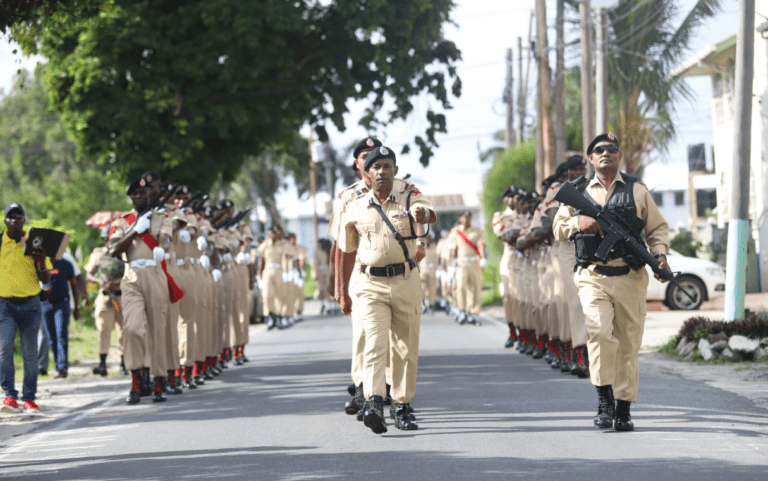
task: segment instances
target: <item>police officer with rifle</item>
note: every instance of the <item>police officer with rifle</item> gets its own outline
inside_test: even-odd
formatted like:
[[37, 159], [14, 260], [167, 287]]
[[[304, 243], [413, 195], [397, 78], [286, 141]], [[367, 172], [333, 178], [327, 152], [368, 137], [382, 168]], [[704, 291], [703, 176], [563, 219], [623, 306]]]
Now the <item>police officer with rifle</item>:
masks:
[[[564, 184], [555, 199], [562, 203], [554, 219], [554, 235], [559, 240], [574, 240], [576, 251], [575, 281], [581, 299], [589, 336], [588, 347], [591, 381], [597, 388], [599, 403], [594, 425], [602, 430], [614, 427], [616, 431], [632, 431], [633, 427], [630, 414], [630, 403], [637, 400], [639, 379], [638, 362], [646, 314], [646, 293], [649, 280], [645, 264], [651, 265], [657, 279], [664, 283], [674, 278], [665, 259], [668, 248], [668, 226], [646, 187], [635, 178], [618, 171], [622, 155], [615, 135], [610, 132], [598, 136], [588, 145], [587, 154], [596, 174], [591, 180], [583, 179]], [[644, 230], [647, 248], [641, 237]]]

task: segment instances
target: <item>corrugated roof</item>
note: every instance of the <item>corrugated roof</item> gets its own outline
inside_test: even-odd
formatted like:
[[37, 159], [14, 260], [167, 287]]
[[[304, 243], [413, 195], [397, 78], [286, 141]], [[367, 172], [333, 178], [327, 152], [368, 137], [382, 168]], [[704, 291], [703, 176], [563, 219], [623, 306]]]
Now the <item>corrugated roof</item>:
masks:
[[672, 71], [671, 76], [688, 77], [710, 75], [713, 73], [713, 66], [718, 66], [723, 65], [729, 51], [736, 48], [736, 33], [724, 39], [711, 45], [700, 52], [699, 54], [685, 62]]

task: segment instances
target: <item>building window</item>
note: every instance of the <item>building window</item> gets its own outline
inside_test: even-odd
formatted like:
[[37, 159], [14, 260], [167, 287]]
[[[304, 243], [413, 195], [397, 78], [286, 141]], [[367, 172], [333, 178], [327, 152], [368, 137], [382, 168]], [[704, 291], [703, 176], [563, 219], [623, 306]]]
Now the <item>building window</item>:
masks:
[[675, 191], [674, 194], [674, 202], [676, 206], [680, 206], [684, 205], [685, 199], [685, 191]]
[[655, 192], [651, 194], [656, 205], [660, 207], [663, 206], [663, 193], [661, 192]]
[[702, 189], [700, 190], [696, 190], [696, 211], [698, 217], [706, 217], [706, 213], [708, 209], [714, 209], [717, 205], [717, 198], [715, 189]]

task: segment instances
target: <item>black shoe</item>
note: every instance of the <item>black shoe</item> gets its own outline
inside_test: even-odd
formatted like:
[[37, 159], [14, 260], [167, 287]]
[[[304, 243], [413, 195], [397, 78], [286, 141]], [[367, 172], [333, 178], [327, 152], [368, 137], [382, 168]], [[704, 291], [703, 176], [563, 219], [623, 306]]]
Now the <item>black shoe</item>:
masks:
[[372, 396], [370, 400], [368, 401], [369, 407], [364, 414], [364, 425], [369, 428], [376, 434], [387, 433], [387, 427], [383, 412], [383, 400], [381, 396]]
[[564, 362], [561, 367], [560, 370], [562, 373], [570, 373], [572, 369], [573, 366], [568, 362]]
[[370, 408], [370, 406], [367, 400], [364, 400], [363, 404], [363, 408], [359, 410], [356, 417], [357, 421], [362, 422], [364, 419], [365, 412]]
[[550, 365], [552, 369], [560, 369], [562, 366], [562, 360], [558, 358], [555, 358], [551, 363]]
[[363, 385], [361, 384], [357, 386], [354, 398], [346, 403], [345, 408], [345, 413], [349, 415], [354, 415], [363, 409], [364, 401], [363, 389]]
[[209, 371], [211, 370], [208, 370], [204, 372], [202, 377], [203, 377], [204, 380], [213, 380], [214, 378], [213, 374]]
[[390, 393], [391, 391], [391, 385], [387, 384], [386, 385], [386, 395], [383, 399], [383, 404], [386, 405], [391, 405], [393, 401]]
[[197, 388], [197, 384], [191, 379], [188, 381], [184, 380], [182, 381], [182, 385], [184, 388], [191, 389], [195, 389]]
[[173, 395], [182, 394], [183, 390], [177, 385], [176, 384], [172, 384], [168, 378], [165, 382], [164, 391], [166, 394]]
[[242, 360], [238, 357], [239, 358], [234, 359], [234, 364], [239, 366], [243, 364]]
[[611, 385], [607, 385], [603, 386], [596, 386], [599, 398], [598, 409], [597, 413], [594, 419], [594, 425], [600, 429], [608, 429], [613, 427], [613, 421], [615, 414], [615, 404]]
[[196, 385], [197, 384], [199, 386], [206, 384], [202, 376], [194, 376], [193, 379]]
[[42, 368], [40, 368], [39, 371], [39, 376], [48, 376], [48, 371], [46, 369]]
[[224, 361], [220, 360], [218, 361], [217, 362], [216, 367], [217, 367], [221, 370], [227, 369], [230, 367]]
[[150, 383], [144, 383], [146, 384], [142, 384], [142, 385], [139, 392], [141, 397], [151, 396], [152, 392], [152, 387]]
[[509, 338], [508, 338], [504, 346], [506, 348], [510, 348], [514, 347], [517, 340], [517, 336], [513, 336]]
[[528, 345], [524, 352], [527, 355], [533, 355], [534, 351], [536, 351], [536, 346], [534, 345]]
[[353, 383], [352, 383], [348, 385], [347, 389], [348, 393], [352, 396], [355, 396], [356, 394], [356, 385]]
[[630, 401], [616, 400], [615, 421], [614, 427], [616, 431], [633, 431], [634, 427], [631, 420], [630, 409]]
[[571, 374], [579, 377], [580, 378], [584, 378], [589, 377], [589, 373], [588, 368], [584, 365], [574, 364], [570, 372]]
[[140, 395], [139, 391], [131, 391], [130, 390], [129, 395], [126, 399], [126, 403], [130, 405], [134, 405], [139, 403], [140, 401]]
[[245, 363], [250, 362], [248, 358], [243, 354], [241, 354], [240, 359], [243, 363]]
[[209, 368], [209, 370], [214, 376], [218, 376], [222, 374], [222, 369], [221, 371], [218, 367], [214, 366], [214, 367]]
[[277, 322], [276, 316], [270, 313], [267, 318], [267, 330], [270, 330], [276, 327], [278, 327]]
[[536, 349], [532, 354], [532, 358], [535, 359], [540, 359], [544, 357], [545, 353], [544, 349]]
[[408, 403], [402, 404], [395, 402], [390, 410], [390, 414], [393, 418], [395, 427], [401, 430], [418, 430], [418, 425], [414, 423], [415, 417], [410, 412], [409, 405]]
[[131, 373], [126, 369], [126, 368], [124, 364], [121, 364], [120, 367], [119, 371], [121, 375], [127, 375]]
[[93, 369], [92, 371], [94, 375], [107, 376], [108, 372], [106, 366], [102, 365], [99, 365], [94, 368]]
[[168, 398], [164, 397], [162, 392], [158, 391], [153, 391], [152, 397], [152, 401], [153, 403], [166, 402]]

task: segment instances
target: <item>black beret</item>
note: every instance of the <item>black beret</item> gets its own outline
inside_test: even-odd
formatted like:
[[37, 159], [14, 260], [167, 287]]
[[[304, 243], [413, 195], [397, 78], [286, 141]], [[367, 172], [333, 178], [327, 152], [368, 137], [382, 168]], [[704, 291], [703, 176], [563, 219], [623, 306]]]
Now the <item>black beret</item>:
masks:
[[526, 202], [529, 201], [534, 200], [539, 198], [539, 194], [534, 191], [532, 191], [525, 194], [522, 200]]
[[584, 165], [588, 162], [583, 156], [579, 155], [572, 155], [564, 162], [558, 165], [555, 175], [559, 177], [564, 173], [571, 169], [580, 165]]
[[515, 193], [512, 188], [512, 186], [507, 186], [502, 193], [502, 198], [513, 196]]
[[357, 159], [362, 152], [366, 151], [370, 151], [377, 147], [381, 147], [383, 145], [381, 141], [372, 137], [368, 137], [358, 142], [353, 151], [353, 159]]
[[619, 144], [619, 141], [615, 135], [611, 132], [607, 132], [607, 133], [599, 135], [590, 143], [588, 147], [586, 152], [588, 156], [591, 154], [594, 148], [598, 143], [603, 142], [609, 142], [614, 143], [618, 148]]
[[127, 196], [132, 194], [135, 190], [146, 187], [147, 183], [142, 177], [139, 177], [135, 179], [127, 186], [126, 191]]
[[557, 174], [553, 174], [545, 179], [542, 183], [542, 186], [548, 186], [552, 184], [556, 181], [559, 176]]
[[161, 180], [161, 176], [156, 172], [152, 171], [148, 171], [143, 174], [142, 174], [141, 178], [145, 180], [148, 183], [152, 183], [152, 182]]
[[380, 146], [373, 149], [366, 159], [364, 166], [364, 170], [368, 171], [371, 166], [376, 160], [385, 159], [391, 159], [396, 165], [396, 156], [394, 152], [389, 148], [384, 146]]

